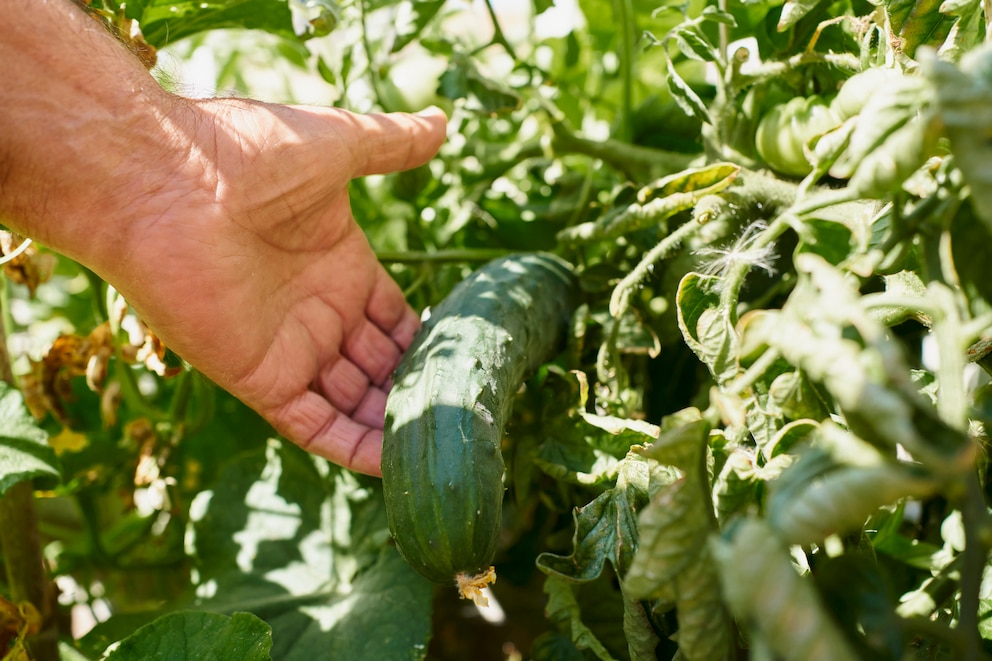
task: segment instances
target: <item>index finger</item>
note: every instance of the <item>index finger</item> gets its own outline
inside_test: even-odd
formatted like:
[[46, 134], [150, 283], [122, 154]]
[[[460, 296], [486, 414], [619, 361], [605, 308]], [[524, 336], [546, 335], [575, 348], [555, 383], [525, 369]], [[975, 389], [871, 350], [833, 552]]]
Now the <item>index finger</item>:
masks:
[[432, 107], [416, 114], [404, 113], [377, 113], [365, 115], [353, 114], [352, 119], [358, 130], [349, 132], [345, 137], [349, 141], [348, 148], [353, 157], [353, 178], [374, 174], [384, 174], [410, 169], [425, 164], [436, 155], [446, 136], [447, 117], [441, 109]]

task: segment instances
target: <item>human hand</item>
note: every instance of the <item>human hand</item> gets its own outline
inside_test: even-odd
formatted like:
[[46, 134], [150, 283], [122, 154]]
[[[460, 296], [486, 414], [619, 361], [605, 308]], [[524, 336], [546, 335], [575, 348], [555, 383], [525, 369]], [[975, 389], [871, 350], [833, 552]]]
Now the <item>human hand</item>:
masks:
[[152, 183], [155, 190], [135, 201], [145, 208], [131, 211], [140, 220], [126, 230], [119, 261], [105, 274], [166, 344], [205, 375], [263, 415], [281, 434], [308, 450], [354, 470], [378, 476], [388, 378], [419, 325], [419, 319], [374, 254], [350, 210], [347, 185], [353, 177], [409, 169], [432, 159], [445, 137], [444, 113], [359, 115], [338, 109], [282, 106], [222, 99], [192, 102], [173, 117], [178, 148], [185, 157], [169, 180]]

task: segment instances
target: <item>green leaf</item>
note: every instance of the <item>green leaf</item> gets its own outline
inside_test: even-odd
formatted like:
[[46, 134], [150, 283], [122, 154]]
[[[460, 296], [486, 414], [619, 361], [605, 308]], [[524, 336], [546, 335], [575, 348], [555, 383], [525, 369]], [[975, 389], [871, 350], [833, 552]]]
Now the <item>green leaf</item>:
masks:
[[971, 190], [971, 201], [977, 214], [988, 229], [992, 230], [992, 146], [989, 141], [992, 134], [992, 75], [989, 64], [992, 60], [992, 46], [987, 44], [963, 56], [961, 67], [935, 58], [921, 58], [924, 69], [936, 88], [938, 115], [945, 128], [955, 160]]
[[138, 20], [145, 40], [157, 49], [199, 32], [227, 28], [259, 29], [291, 39], [296, 39], [289, 4], [284, 0], [146, 0]]
[[587, 650], [601, 661], [614, 661], [615, 657], [610, 653], [590, 628], [583, 623], [581, 609], [575, 593], [575, 585], [562, 577], [551, 574], [546, 577], [544, 590], [548, 597], [548, 603], [545, 610], [548, 618], [570, 633], [571, 640], [577, 650]]
[[696, 199], [705, 195], [718, 193], [730, 186], [740, 174], [741, 168], [736, 164], [724, 162], [717, 162], [697, 168], [686, 169], [665, 177], [642, 188], [638, 193], [638, 201], [642, 204], [652, 198], [669, 196], [674, 194], [691, 192], [696, 193]]
[[872, 467], [858, 466], [834, 467], [826, 465], [811, 475], [802, 458], [796, 464], [785, 470], [779, 479], [770, 483], [767, 518], [785, 543], [801, 545], [819, 543], [832, 534], [842, 535], [861, 528], [867, 519], [881, 507], [909, 498], [925, 498], [934, 494], [940, 485], [938, 481], [909, 466], [887, 463]]
[[722, 306], [718, 292], [721, 279], [715, 276], [708, 276], [697, 273], [688, 273], [680, 282], [677, 295], [678, 324], [686, 343], [708, 368], [718, 383], [724, 383], [737, 375], [737, 337], [726, 308]]
[[250, 613], [238, 612], [229, 617], [221, 614], [189, 611], [168, 614], [139, 629], [121, 642], [119, 646], [107, 656], [107, 661], [135, 661], [154, 658], [163, 660], [210, 659], [221, 661], [264, 661], [272, 658], [269, 653], [272, 643], [271, 629], [264, 622]]
[[585, 661], [586, 657], [577, 649], [570, 636], [558, 633], [546, 632], [535, 639], [531, 647], [531, 661]]
[[711, 550], [718, 569], [725, 600], [739, 621], [749, 623], [755, 629], [754, 634], [762, 636], [779, 657], [788, 661], [828, 661], [859, 658], [826, 611], [812, 583], [799, 575], [794, 567], [787, 548], [767, 523], [755, 518], [749, 518], [732, 527], [727, 537], [712, 539]]
[[672, 36], [682, 53], [691, 59], [702, 62], [716, 62], [721, 58], [718, 51], [695, 26], [682, 26], [673, 31]]
[[792, 371], [781, 374], [774, 379], [769, 388], [767, 405], [781, 411], [784, 416], [793, 421], [806, 418], [814, 420], [820, 420], [829, 416], [830, 410], [827, 404], [804, 375], [798, 372]]
[[667, 62], [667, 81], [668, 89], [679, 106], [688, 114], [707, 124], [712, 124], [712, 120], [704, 103], [697, 93], [691, 88], [679, 74], [670, 58], [666, 54]]
[[899, 38], [900, 49], [912, 58], [920, 46], [927, 45], [936, 47], [941, 45], [950, 32], [954, 19], [942, 12], [942, 0], [888, 0], [882, 3], [885, 7], [892, 30]]
[[823, 0], [787, 0], [783, 6], [782, 10], [777, 26], [778, 32], [783, 32], [787, 30], [823, 3]]
[[587, 486], [593, 486], [612, 481], [616, 476], [621, 461], [611, 454], [589, 446], [585, 443], [578, 443], [551, 438], [540, 445], [533, 460], [536, 466], [553, 478], [559, 481]]
[[705, 661], [721, 661], [731, 657], [735, 632], [722, 595], [719, 576], [709, 548], [703, 546], [675, 580], [676, 606], [679, 623], [677, 635], [680, 651], [684, 658]]
[[413, 571], [390, 544], [379, 482], [340, 470], [292, 445], [273, 442], [264, 451], [248, 453], [230, 462], [212, 489], [199, 494], [191, 508], [190, 545], [199, 570], [199, 608], [222, 612], [250, 611], [266, 620], [273, 628], [273, 657], [280, 659], [346, 658], [423, 659], [430, 634], [432, 585]]
[[703, 10], [701, 16], [704, 20], [721, 24], [727, 25], [731, 27], [737, 27], [736, 19], [730, 13], [723, 11], [712, 5], [707, 5]]
[[399, 51], [419, 36], [423, 30], [437, 14], [441, 7], [445, 4], [445, 0], [410, 0], [401, 4], [409, 6], [410, 12], [408, 20], [396, 28], [396, 37], [391, 52], [395, 53]]
[[0, 496], [15, 484], [24, 480], [36, 480], [37, 488], [51, 488], [60, 481], [62, 475], [54, 452], [47, 442], [48, 436], [46, 432], [37, 426], [27, 409], [20, 391], [0, 381]]
[[625, 590], [635, 599], [656, 599], [675, 600], [673, 581], [695, 559], [700, 548], [705, 545], [710, 529], [706, 502], [701, 498], [705, 494], [698, 476], [684, 478], [659, 490], [638, 518], [639, 530], [639, 545], [629, 572], [625, 578]]
[[645, 603], [630, 597], [627, 593], [623, 591], [623, 628], [631, 661], [654, 661], [658, 658], [657, 650], [660, 640], [648, 616]]
[[636, 517], [638, 511], [647, 503], [651, 479], [664, 481], [667, 476], [654, 463], [635, 453], [630, 453], [621, 463], [615, 487], [604, 492], [586, 506], [574, 509], [573, 515], [575, 526], [572, 555], [562, 556], [546, 552], [537, 557], [537, 566], [546, 573], [558, 575], [573, 581], [584, 582], [595, 580], [602, 572], [606, 562], [610, 562], [620, 576], [625, 574], [637, 547], [638, 531]]

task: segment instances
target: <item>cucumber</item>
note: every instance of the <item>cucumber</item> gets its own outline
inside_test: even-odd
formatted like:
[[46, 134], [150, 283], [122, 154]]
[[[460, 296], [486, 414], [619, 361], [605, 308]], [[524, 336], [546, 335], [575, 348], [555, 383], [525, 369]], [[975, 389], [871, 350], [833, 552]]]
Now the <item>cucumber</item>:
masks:
[[513, 400], [525, 377], [559, 352], [572, 308], [574, 278], [570, 267], [555, 256], [543, 253], [517, 254], [489, 262], [464, 280], [431, 312], [397, 369], [387, 401], [381, 466], [388, 524], [401, 555], [420, 573], [434, 582], [458, 583], [464, 597], [484, 601], [477, 589], [495, 579], [491, 566], [501, 525], [504, 464], [500, 445]]

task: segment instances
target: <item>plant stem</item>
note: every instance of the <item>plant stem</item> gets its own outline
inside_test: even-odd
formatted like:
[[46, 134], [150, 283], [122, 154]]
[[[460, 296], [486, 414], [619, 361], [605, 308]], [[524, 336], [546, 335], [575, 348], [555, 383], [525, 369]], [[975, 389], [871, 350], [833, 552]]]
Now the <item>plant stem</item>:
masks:
[[494, 33], [492, 39], [492, 43], [499, 45], [504, 48], [515, 62], [519, 61], [514, 49], [505, 36], [500, 24], [492, 2], [492, 0], [486, 0], [485, 5], [492, 21]]
[[629, 144], [616, 140], [594, 141], [577, 136], [568, 129], [561, 120], [552, 119], [552, 126], [554, 133], [552, 147], [555, 154], [575, 153], [597, 158], [621, 172], [635, 182], [645, 183], [657, 178], [683, 170], [689, 167], [696, 155], [673, 152]]
[[622, 89], [621, 96], [621, 104], [616, 135], [617, 139], [628, 144], [632, 139], [633, 87], [633, 71], [634, 47], [636, 28], [635, 17], [631, 0], [614, 0], [614, 9], [616, 13], [616, 22], [620, 25], [619, 36], [619, 63]]
[[[52, 590], [45, 570], [39, 533], [33, 486], [31, 480], [25, 480], [12, 485], [0, 499], [0, 547], [11, 600], [15, 603], [30, 602], [42, 616], [42, 630], [28, 640], [29, 649], [37, 661], [57, 660], [59, 656], [57, 644], [58, 634], [56, 620], [52, 617], [51, 600]], [[11, 386], [15, 386], [7, 345], [7, 324], [0, 325], [0, 378]], [[5, 304], [7, 281], [3, 282]]]
[[610, 305], [610, 314], [618, 320], [628, 308], [630, 294], [651, 271], [656, 263], [667, 256], [687, 238], [702, 228], [702, 224], [690, 220], [669, 234], [645, 255], [641, 260], [621, 281], [615, 288], [611, 296]]
[[983, 538], [983, 531], [989, 527], [989, 517], [984, 498], [982, 487], [976, 474], [972, 471], [966, 478], [964, 502], [960, 506], [964, 525], [965, 543], [961, 573], [960, 619], [957, 628], [961, 634], [963, 642], [962, 659], [966, 661], [976, 661], [982, 657], [982, 639], [978, 628], [979, 622], [980, 591], [984, 569], [986, 565], [989, 549]]

